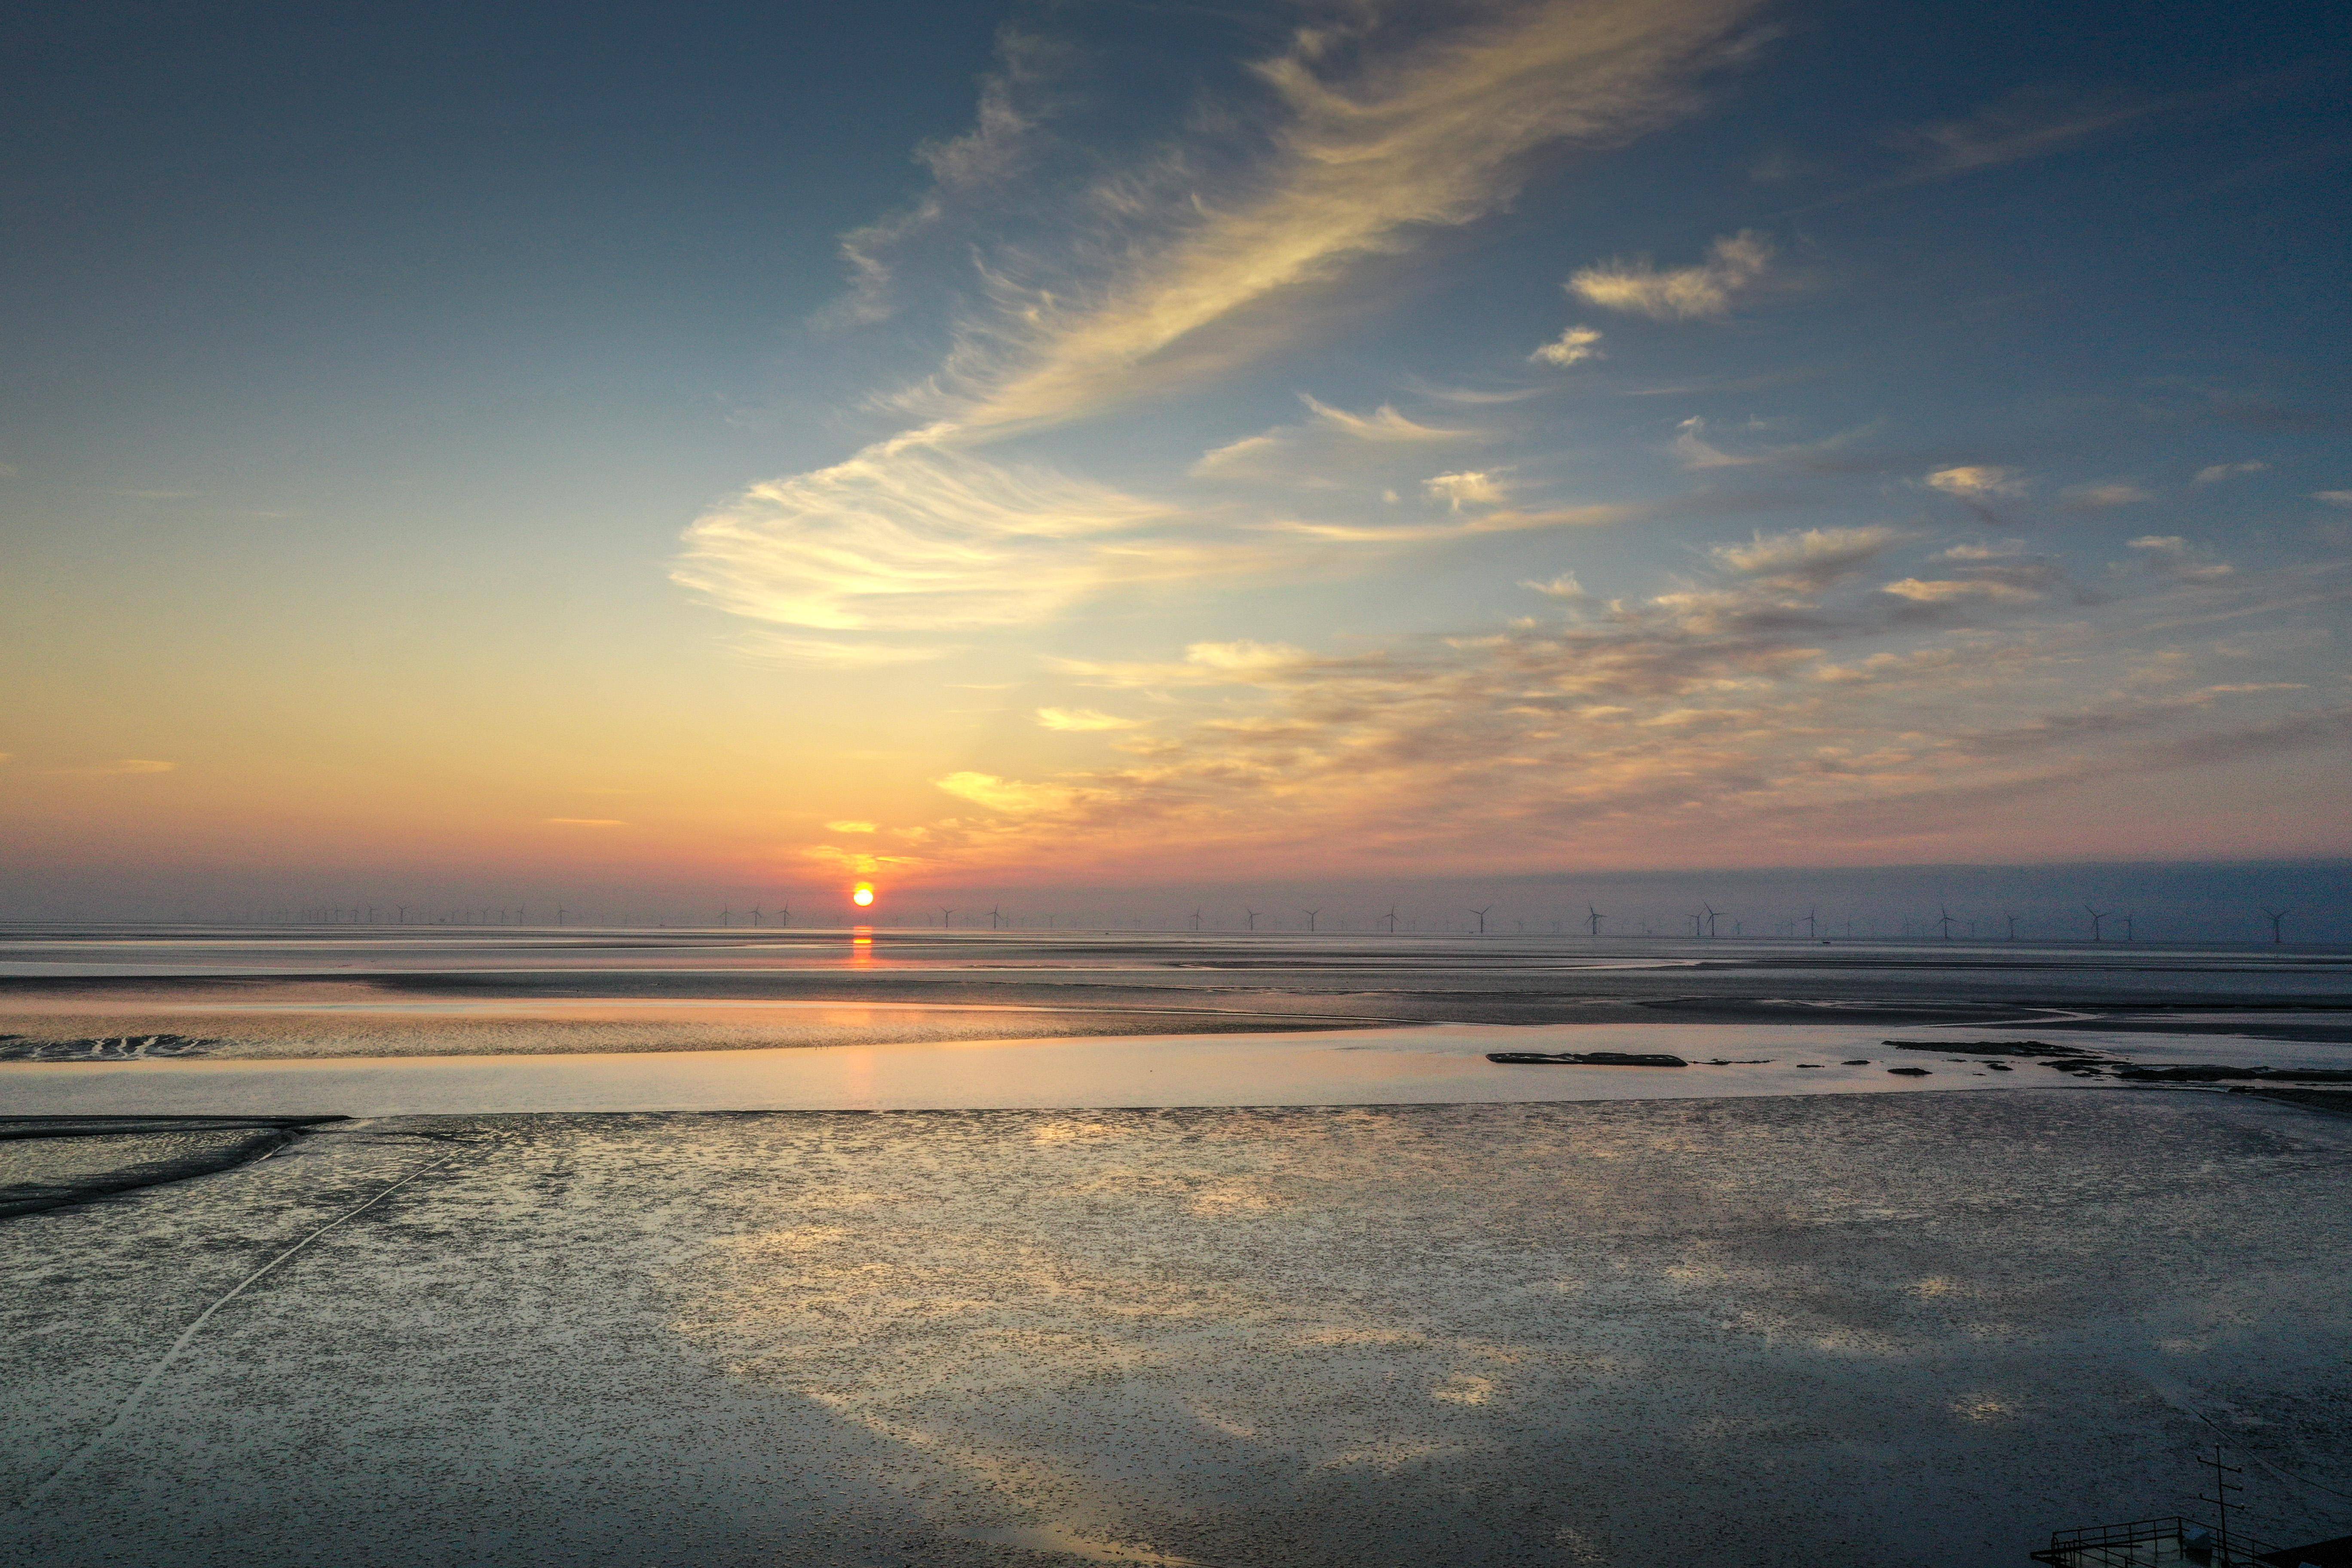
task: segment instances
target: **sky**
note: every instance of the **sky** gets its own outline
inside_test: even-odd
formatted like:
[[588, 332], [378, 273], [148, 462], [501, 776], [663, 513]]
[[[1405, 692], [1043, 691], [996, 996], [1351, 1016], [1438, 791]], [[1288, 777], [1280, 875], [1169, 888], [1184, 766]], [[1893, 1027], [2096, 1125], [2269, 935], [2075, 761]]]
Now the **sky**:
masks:
[[2351, 852], [2352, 389], [2348, 391], [2352, 21], [2339, 6], [1585, 0], [1223, 5], [191, 5], [36, 1], [6, 19], [0, 312], [0, 913], [379, 898], [828, 899], [862, 879], [910, 907], [970, 889], [1081, 898], [1126, 889], [1430, 886], [1793, 868], [2336, 862]]

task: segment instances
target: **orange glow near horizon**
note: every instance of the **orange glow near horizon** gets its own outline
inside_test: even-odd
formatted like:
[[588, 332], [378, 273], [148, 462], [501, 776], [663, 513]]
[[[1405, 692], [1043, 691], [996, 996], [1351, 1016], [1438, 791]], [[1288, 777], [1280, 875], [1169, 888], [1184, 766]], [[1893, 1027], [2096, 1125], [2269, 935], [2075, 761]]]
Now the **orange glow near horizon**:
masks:
[[876, 897], [875, 889], [870, 884], [861, 883], [856, 886], [851, 896], [854, 903], [861, 907], [870, 906], [874, 903]]

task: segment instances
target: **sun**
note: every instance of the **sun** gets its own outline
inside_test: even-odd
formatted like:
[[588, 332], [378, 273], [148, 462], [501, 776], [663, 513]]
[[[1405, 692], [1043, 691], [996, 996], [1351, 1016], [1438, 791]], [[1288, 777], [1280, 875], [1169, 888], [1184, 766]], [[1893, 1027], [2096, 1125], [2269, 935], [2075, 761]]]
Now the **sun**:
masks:
[[861, 907], [869, 906], [874, 903], [876, 896], [875, 889], [870, 884], [859, 883], [854, 889], [851, 896], [854, 903]]

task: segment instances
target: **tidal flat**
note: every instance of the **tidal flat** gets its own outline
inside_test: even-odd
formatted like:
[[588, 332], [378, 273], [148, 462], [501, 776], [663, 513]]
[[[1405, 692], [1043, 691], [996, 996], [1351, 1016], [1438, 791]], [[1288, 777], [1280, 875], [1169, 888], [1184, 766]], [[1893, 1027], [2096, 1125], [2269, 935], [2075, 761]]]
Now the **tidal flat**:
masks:
[[[824, 933], [66, 933], [0, 941], [0, 1556], [42, 1564], [1057, 1564], [1939, 1565], [2019, 1563], [2054, 1529], [2195, 1509], [2197, 1452], [2219, 1440], [2245, 1468], [2255, 1532], [2292, 1542], [2352, 1527], [2352, 1126], [2338, 1087], [2247, 1094], [2124, 1076], [2192, 1063], [2299, 1071], [2324, 1087], [2352, 1065], [2352, 966], [2342, 953], [1772, 945]], [[1489, 1051], [1674, 1050], [1688, 1068], [1506, 1065]]]
[[2242, 1095], [2063, 1089], [1350, 1109], [422, 1117], [322, 1126], [262, 1163], [2, 1223], [5, 1546], [17, 1562], [78, 1563], [1544, 1563], [1946, 1564], [2019, 1562], [2053, 1527], [2174, 1510], [2199, 1489], [2193, 1452], [2219, 1438], [2243, 1459], [2262, 1534], [2307, 1540], [2343, 1517], [2352, 1456], [2352, 1120]]

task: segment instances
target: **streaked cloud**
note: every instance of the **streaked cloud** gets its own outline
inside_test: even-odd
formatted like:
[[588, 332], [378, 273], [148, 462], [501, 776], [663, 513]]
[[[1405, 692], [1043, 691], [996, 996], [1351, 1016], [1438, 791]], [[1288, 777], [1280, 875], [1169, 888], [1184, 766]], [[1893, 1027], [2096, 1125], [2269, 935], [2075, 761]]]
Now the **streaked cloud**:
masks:
[[2232, 478], [2266, 471], [2270, 465], [2258, 459], [2212, 465], [2199, 470], [2192, 482], [2199, 486], [2208, 486], [2224, 481]]
[[2333, 506], [2352, 508], [2352, 489], [2330, 489], [2313, 492], [2312, 498]]
[[878, 825], [871, 821], [850, 819], [828, 821], [825, 826], [826, 832], [848, 835], [870, 835], [878, 831]]
[[[1244, 569], [1255, 547], [1247, 542], [1207, 542], [1174, 529], [1179, 515], [1169, 506], [1038, 466], [1000, 464], [920, 439], [908, 438], [874, 448], [831, 468], [753, 487], [729, 506], [703, 515], [688, 531], [672, 578], [729, 612], [757, 621], [824, 632], [950, 632], [1034, 623], [1111, 584], [1164, 580]], [[856, 639], [783, 639], [768, 645], [779, 657], [851, 665], [868, 661]], [[872, 661], [891, 662], [923, 656], [895, 647]]]
[[543, 819], [544, 825], [574, 827], [603, 828], [621, 827], [630, 826], [625, 820], [617, 819], [565, 817], [550, 817]]
[[1362, 447], [1405, 450], [1481, 439], [1477, 430], [1431, 425], [1407, 417], [1388, 403], [1368, 415], [1359, 415], [1301, 394], [1310, 417], [1301, 424], [1280, 426], [1206, 452], [1189, 470], [1196, 478], [1267, 479], [1329, 485], [1336, 481], [1325, 471], [1335, 463], [1349, 474], [1361, 472]]
[[1736, 302], [1762, 285], [1769, 273], [1775, 247], [1763, 235], [1745, 230], [1715, 240], [1705, 260], [1694, 266], [1661, 271], [1647, 261], [1614, 262], [1586, 268], [1574, 274], [1567, 286], [1573, 295], [1595, 306], [1665, 321], [1716, 318], [1727, 315]]

